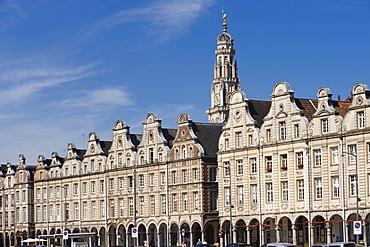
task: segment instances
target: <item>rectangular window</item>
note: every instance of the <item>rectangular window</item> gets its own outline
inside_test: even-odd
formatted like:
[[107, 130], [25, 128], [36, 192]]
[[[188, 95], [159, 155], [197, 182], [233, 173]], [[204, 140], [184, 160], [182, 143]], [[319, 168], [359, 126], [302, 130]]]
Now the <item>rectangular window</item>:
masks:
[[90, 161], [91, 165], [91, 171], [94, 172], [95, 172], [95, 161], [93, 159]]
[[97, 202], [93, 201], [91, 203], [91, 215], [92, 219], [96, 219], [96, 203]]
[[329, 123], [327, 118], [321, 120], [322, 129], [322, 133], [325, 134], [329, 132]]
[[100, 180], [100, 193], [104, 193], [105, 189], [105, 185], [104, 180]]
[[323, 195], [323, 191], [322, 182], [321, 178], [315, 178], [315, 182], [316, 194], [316, 198], [317, 200], [321, 200]]
[[74, 191], [74, 195], [78, 195], [78, 183], [74, 183], [73, 186]]
[[149, 180], [150, 186], [154, 186], [154, 173], [150, 173], [149, 176]]
[[287, 154], [282, 154], [281, 156], [280, 154], [281, 168], [283, 170], [287, 170], [288, 161]]
[[271, 129], [266, 129], [266, 142], [270, 142], [271, 140]]
[[256, 174], [257, 172], [257, 162], [256, 158], [250, 158], [250, 166], [251, 172], [252, 174]]
[[239, 160], [235, 161], [237, 162], [237, 171], [238, 175], [243, 175], [243, 160]]
[[110, 190], [114, 190], [114, 178], [110, 178], [109, 180], [109, 184]]
[[43, 188], [43, 199], [47, 199], [47, 188]]
[[340, 198], [340, 191], [339, 176], [333, 176], [332, 179], [333, 194], [333, 198]]
[[124, 187], [124, 178], [122, 177], [117, 178], [119, 179], [119, 189], [123, 189]]
[[370, 163], [370, 143], [365, 144], [367, 145], [367, 162]]
[[50, 198], [53, 198], [54, 196], [54, 189], [55, 188], [51, 187], [50, 186], [49, 191]]
[[141, 216], [144, 215], [145, 211], [144, 212], [145, 204], [145, 200], [144, 196], [140, 196], [139, 199], [139, 204], [140, 202], [139, 207], [140, 207], [139, 209], [139, 213]]
[[162, 215], [165, 215], [167, 211], [166, 210], [167, 203], [166, 202], [166, 195], [161, 195], [161, 211]]
[[315, 161], [315, 166], [321, 166], [321, 149], [316, 149], [315, 151], [314, 149], [314, 154], [315, 160], [314, 163]]
[[193, 180], [194, 182], [198, 182], [199, 180], [198, 174], [199, 176], [198, 172], [198, 168], [194, 168], [193, 171]]
[[182, 178], [183, 182], [184, 183], [188, 183], [188, 171], [186, 170], [182, 170], [182, 176], [183, 180]]
[[85, 200], [83, 203], [83, 219], [87, 219], [88, 210], [87, 207], [87, 203]]
[[281, 183], [281, 187], [282, 201], [284, 202], [288, 202], [289, 194], [288, 185], [288, 181], [282, 181]]
[[297, 180], [298, 197], [299, 202], [300, 201], [303, 201], [304, 199], [304, 180]]
[[294, 138], [299, 138], [300, 136], [300, 125], [298, 124], [294, 124]]
[[339, 158], [338, 147], [332, 147], [331, 149], [331, 153], [332, 163], [333, 165], [338, 164], [339, 164]]
[[210, 190], [210, 211], [216, 211], [217, 209], [217, 202], [218, 194], [216, 190]]
[[209, 174], [210, 172], [209, 177], [209, 181], [212, 182], [216, 182], [217, 176], [217, 168], [215, 167], [210, 167], [209, 170]]
[[119, 213], [120, 217], [123, 217], [124, 215], [124, 200], [125, 199], [121, 198], [119, 200]]
[[235, 144], [236, 148], [241, 148], [242, 146], [242, 132], [236, 132], [235, 134], [236, 142]]
[[177, 176], [176, 171], [173, 171], [171, 172], [172, 176], [172, 183], [174, 186], [177, 182]]
[[244, 188], [243, 186], [239, 186], [237, 187], [238, 191], [238, 205], [244, 205]]
[[194, 211], [198, 211], [199, 209], [199, 193], [197, 192], [193, 192], [193, 198], [194, 206], [193, 204], [194, 210]]
[[177, 198], [177, 194], [172, 194], [172, 201], [173, 207], [172, 211], [174, 212], [178, 212], [178, 205]]
[[132, 189], [133, 187], [133, 178], [134, 177], [130, 176], [128, 178], [128, 188]]
[[355, 175], [351, 175], [349, 176], [350, 180], [349, 178], [350, 182], [350, 196], [357, 196], [357, 176]]
[[166, 179], [165, 172], [161, 172], [160, 175], [161, 179], [160, 183], [161, 181], [161, 185], [165, 185], [166, 183]]
[[257, 204], [258, 202], [258, 197], [257, 184], [252, 184], [251, 187], [251, 203], [253, 204]]
[[144, 178], [144, 176], [145, 175], [141, 174], [139, 176], [139, 185], [140, 187], [144, 187], [145, 183]]
[[304, 160], [303, 156], [303, 152], [297, 152], [296, 155], [297, 168], [300, 169], [304, 168], [303, 167]]
[[231, 173], [230, 168], [231, 170], [230, 165], [230, 164], [227, 160], [227, 162], [224, 162], [224, 176], [230, 176]]
[[229, 139], [225, 139], [225, 150], [229, 150]]
[[152, 164], [154, 163], [154, 153], [153, 148], [149, 148], [149, 158], [148, 156], [149, 160], [149, 163]]
[[267, 172], [271, 172], [272, 170], [272, 156], [266, 156], [265, 158], [265, 162], [266, 170]]
[[287, 138], [286, 126], [286, 122], [284, 121], [283, 121], [279, 123], [280, 129], [280, 140], [286, 140]]
[[132, 217], [134, 216], [134, 200], [131, 196], [129, 199], [129, 216]]
[[123, 166], [123, 164], [122, 153], [118, 153], [118, 166], [119, 168]]
[[101, 215], [100, 213], [101, 217], [101, 218], [105, 218], [105, 201], [103, 200], [100, 201]]
[[183, 206], [184, 212], [188, 212], [189, 208], [188, 210], [188, 193], [184, 193], [182, 194], [183, 198]]
[[248, 135], [248, 139], [250, 147], [251, 146], [253, 146], [253, 135]]
[[266, 183], [267, 202], [269, 203], [273, 202], [273, 184], [271, 183]]
[[357, 113], [358, 124], [358, 128], [361, 129], [365, 128], [365, 116], [364, 111], [361, 111]]
[[349, 164], [356, 164], [357, 160], [357, 148], [356, 144], [354, 145], [348, 145], [349, 160]]
[[75, 219], [76, 220], [80, 219], [79, 218], [79, 207], [78, 202], [75, 202], [74, 205]]
[[225, 187], [225, 204], [226, 206], [230, 206], [231, 204], [231, 194], [230, 187]]
[[150, 197], [150, 212], [151, 216], [155, 215], [155, 197], [156, 196], [152, 195]]
[[115, 217], [115, 203], [114, 199], [110, 199], [110, 217], [113, 218]]
[[83, 194], [86, 195], [87, 193], [87, 182], [83, 182], [82, 186], [83, 184], [83, 189], [82, 187], [83, 190]]
[[91, 193], [94, 194], [95, 194], [96, 188], [96, 182], [95, 181], [91, 181]]

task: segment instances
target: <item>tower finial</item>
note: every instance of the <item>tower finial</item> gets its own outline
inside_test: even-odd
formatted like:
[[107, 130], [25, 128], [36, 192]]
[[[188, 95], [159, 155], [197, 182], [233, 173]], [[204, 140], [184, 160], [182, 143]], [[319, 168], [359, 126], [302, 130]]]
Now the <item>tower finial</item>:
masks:
[[223, 32], [227, 32], [227, 27], [228, 29], [227, 24], [227, 19], [228, 21], [227, 13], [226, 15], [224, 9], [222, 9], [222, 12], [223, 16], [222, 14], [223, 21], [223, 25], [222, 23], [223, 28]]

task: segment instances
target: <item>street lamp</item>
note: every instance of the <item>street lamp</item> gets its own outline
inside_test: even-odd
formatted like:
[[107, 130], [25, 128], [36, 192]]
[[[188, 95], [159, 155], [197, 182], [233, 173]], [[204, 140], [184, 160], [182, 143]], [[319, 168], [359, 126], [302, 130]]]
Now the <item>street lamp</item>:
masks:
[[65, 190], [64, 197], [64, 231], [61, 233], [63, 233], [63, 237], [62, 239], [64, 242], [65, 243], [64, 246], [67, 246], [67, 239], [64, 239], [64, 232], [67, 231], [67, 218], [68, 220], [67, 213], [67, 199], [68, 185], [64, 185], [60, 188], [63, 188]]

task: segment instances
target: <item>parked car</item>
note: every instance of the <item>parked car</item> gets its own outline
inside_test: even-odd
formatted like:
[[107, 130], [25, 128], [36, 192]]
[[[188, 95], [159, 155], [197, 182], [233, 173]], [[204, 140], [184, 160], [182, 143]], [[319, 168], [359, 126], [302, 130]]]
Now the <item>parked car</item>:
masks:
[[250, 247], [251, 245], [244, 243], [231, 243], [227, 245], [225, 246], [227, 247]]
[[334, 243], [330, 243], [323, 246], [324, 247], [357, 247], [356, 243], [352, 242], [336, 242]]
[[269, 243], [265, 246], [268, 247], [296, 247], [296, 245], [289, 243]]
[[323, 247], [325, 245], [313, 245], [310, 247]]
[[216, 247], [214, 245], [210, 244], [200, 244], [196, 245], [196, 247]]

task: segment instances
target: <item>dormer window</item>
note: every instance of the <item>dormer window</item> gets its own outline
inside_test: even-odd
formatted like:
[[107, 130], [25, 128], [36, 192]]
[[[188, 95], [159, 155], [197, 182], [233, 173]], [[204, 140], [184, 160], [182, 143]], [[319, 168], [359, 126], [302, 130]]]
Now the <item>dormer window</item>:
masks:
[[358, 128], [361, 129], [365, 128], [365, 116], [364, 111], [361, 111], [357, 113], [358, 124]]
[[284, 121], [283, 121], [279, 123], [280, 127], [280, 140], [286, 140], [287, 138], [286, 126], [286, 122]]
[[326, 118], [321, 120], [322, 129], [322, 133], [324, 134], [329, 132], [328, 119]]

